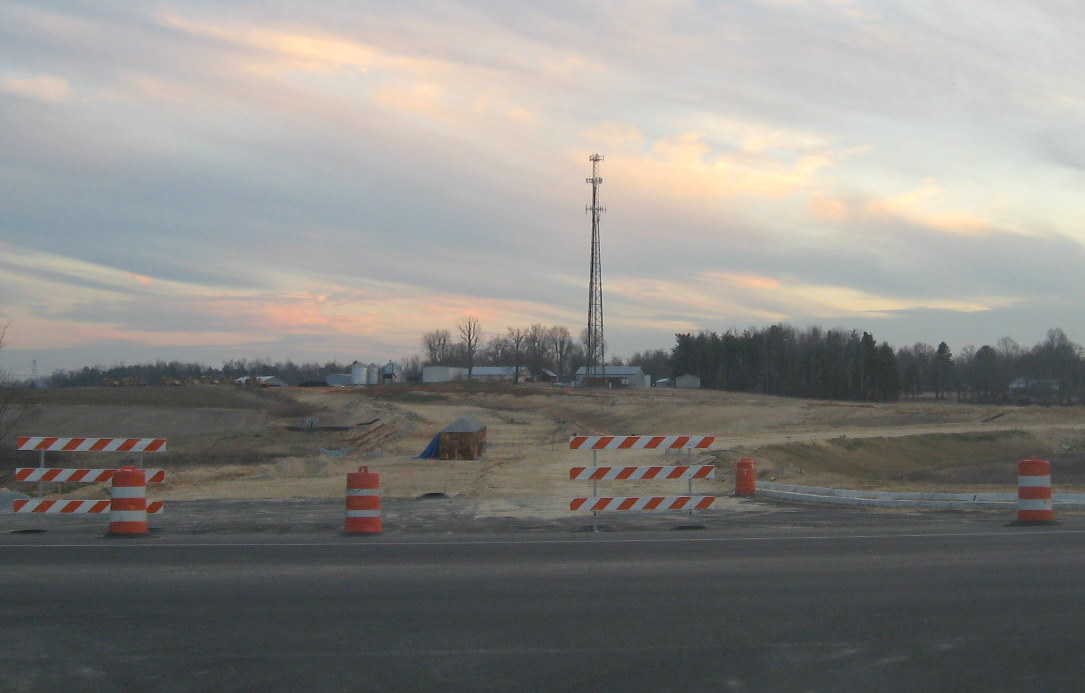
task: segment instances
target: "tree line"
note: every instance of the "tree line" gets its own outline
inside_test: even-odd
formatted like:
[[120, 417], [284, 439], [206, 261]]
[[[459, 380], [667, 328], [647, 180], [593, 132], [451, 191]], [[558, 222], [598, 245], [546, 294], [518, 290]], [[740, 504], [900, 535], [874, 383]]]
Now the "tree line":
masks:
[[708, 388], [812, 398], [883, 401], [898, 399], [901, 389], [895, 351], [886, 342], [878, 343], [870, 333], [811, 327], [801, 331], [783, 323], [761, 329], [749, 329], [741, 333], [731, 331], [721, 334], [710, 332], [678, 334], [668, 363], [674, 375], [690, 374], [700, 376], [702, 387]]
[[[867, 332], [811, 327], [801, 330], [782, 323], [758, 329], [676, 334], [674, 348], [635, 352], [626, 363], [639, 367], [655, 381], [687, 374], [700, 376], [702, 387], [789, 396], [862, 401], [884, 401], [930, 393], [943, 400], [952, 394], [959, 400], [999, 403], [1060, 403], [1085, 402], [1085, 351], [1058, 328], [1048, 330], [1046, 339], [1027, 349], [1007, 336], [994, 345], [968, 346], [955, 356], [944, 341], [935, 346], [919, 343], [895, 349]], [[457, 324], [455, 336], [447, 329], [430, 330], [421, 336], [422, 354], [401, 359], [405, 380], [419, 380], [423, 365], [443, 365], [469, 368], [486, 365], [510, 366], [538, 377], [548, 371], [565, 381], [587, 360], [583, 333], [575, 340], [565, 326], [535, 324], [486, 335], [477, 319], [467, 315]], [[242, 376], [276, 376], [291, 385], [323, 384], [329, 374], [349, 372], [351, 366], [337, 362], [315, 363], [239, 359], [214, 369], [199, 363], [160, 360], [153, 363], [55, 371], [46, 381], [50, 387], [230, 382]], [[623, 365], [623, 359], [612, 356], [610, 364]]]
[[955, 358], [943, 342], [936, 350], [922, 343], [898, 351], [902, 369], [903, 394], [907, 397], [922, 392], [932, 392], [944, 398], [947, 392], [955, 392], [958, 399], [979, 402], [1002, 403], [1044, 403], [1065, 404], [1085, 402], [1085, 359], [1082, 347], [1071, 341], [1061, 328], [1049, 329], [1045, 339], [1030, 348], [1025, 348], [1006, 336], [995, 345], [971, 346], [964, 348]]
[[350, 366], [335, 362], [294, 364], [291, 360], [274, 362], [257, 359], [251, 360], [242, 359], [225, 362], [221, 368], [211, 368], [200, 363], [160, 360], [150, 364], [120, 365], [109, 367], [95, 366], [72, 370], [57, 370], [46, 381], [49, 387], [62, 387], [114, 385], [149, 385], [203, 383], [232, 383], [242, 376], [275, 376], [290, 385], [311, 384], [323, 384], [327, 375], [350, 372]]
[[475, 366], [506, 366], [514, 368], [514, 380], [518, 381], [522, 367], [533, 377], [539, 377], [550, 371], [560, 380], [565, 380], [587, 361], [583, 339], [576, 341], [565, 326], [546, 326], [537, 323], [527, 327], [507, 327], [505, 331], [486, 336], [479, 321], [472, 316], [466, 316], [458, 322], [456, 335], [446, 329], [437, 329], [424, 333], [421, 338], [423, 366], [437, 365], [467, 368], [471, 372]]
[[944, 340], [936, 346], [920, 343], [894, 350], [887, 342], [878, 343], [870, 333], [811, 327], [801, 331], [782, 323], [762, 329], [750, 329], [742, 332], [679, 334], [669, 356], [662, 350], [634, 354], [630, 361], [655, 377], [688, 374], [700, 376], [703, 387], [789, 396], [866, 401], [888, 401], [931, 393], [938, 400], [954, 395], [958, 400], [1000, 403], [1085, 403], [1085, 351], [1057, 327], [1048, 331], [1046, 339], [1028, 349], [1006, 336], [995, 345], [967, 346], [956, 357]]

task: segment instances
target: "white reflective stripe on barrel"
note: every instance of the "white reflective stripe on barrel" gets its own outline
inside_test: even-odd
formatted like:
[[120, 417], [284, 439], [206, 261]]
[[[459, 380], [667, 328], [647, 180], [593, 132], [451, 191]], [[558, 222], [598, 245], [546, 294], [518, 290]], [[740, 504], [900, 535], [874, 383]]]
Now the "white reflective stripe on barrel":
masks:
[[1020, 499], [1018, 502], [1018, 509], [1027, 511], [1036, 510], [1053, 510], [1053, 503], [1052, 499]]
[[111, 486], [111, 496], [114, 498], [141, 498], [146, 496], [146, 486]]
[[1018, 483], [1019, 487], [1047, 487], [1051, 486], [1051, 478], [1049, 474], [1045, 476], [1018, 476]]

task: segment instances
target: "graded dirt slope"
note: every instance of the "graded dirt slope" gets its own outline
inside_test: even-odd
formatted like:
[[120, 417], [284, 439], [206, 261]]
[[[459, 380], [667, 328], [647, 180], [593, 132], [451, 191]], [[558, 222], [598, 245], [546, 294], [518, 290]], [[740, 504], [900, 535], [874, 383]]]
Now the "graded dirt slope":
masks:
[[[627, 451], [598, 453], [599, 465], [718, 463], [720, 479], [696, 482], [694, 493], [723, 494], [731, 492], [733, 463], [742, 456], [756, 459], [761, 477], [801, 484], [931, 490], [1012, 489], [1015, 460], [1035, 454], [1052, 460], [1065, 482], [1085, 484], [1085, 408], [993, 407], [930, 401], [870, 404], [813, 401], [709, 391], [648, 390], [590, 391], [532, 385], [448, 385], [326, 389], [251, 390], [226, 387], [133, 388], [127, 398], [123, 388], [51, 392], [14, 435], [149, 435], [169, 437], [169, 451], [144, 461], [168, 469], [168, 482], [151, 490], [158, 499], [344, 497], [345, 473], [364, 465], [379, 473], [386, 497], [415, 497], [428, 492], [483, 499], [567, 498], [590, 493], [590, 484], [568, 481], [569, 466], [592, 464], [592, 452], [569, 451], [566, 440], [572, 434], [705, 434], [718, 436], [715, 448], [693, 455]], [[415, 460], [437, 431], [465, 413], [486, 423], [488, 448], [480, 461]], [[683, 494], [687, 489], [682, 482], [642, 482], [635, 485], [600, 485], [601, 495]], [[134, 461], [110, 455], [50, 455], [48, 466], [109, 466]], [[75, 498], [101, 496], [102, 487], [51, 487]], [[36, 454], [6, 452], [6, 466], [37, 466]]]

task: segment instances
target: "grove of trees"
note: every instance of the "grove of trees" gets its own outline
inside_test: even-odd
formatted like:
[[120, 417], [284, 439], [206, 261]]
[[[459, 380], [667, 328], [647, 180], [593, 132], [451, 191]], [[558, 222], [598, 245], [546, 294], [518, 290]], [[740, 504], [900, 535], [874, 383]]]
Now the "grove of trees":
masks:
[[221, 368], [215, 369], [202, 364], [176, 361], [157, 361], [152, 364], [83, 367], [77, 370], [57, 370], [48, 379], [49, 387], [99, 386], [110, 382], [119, 383], [125, 382], [152, 385], [175, 381], [186, 382], [212, 381], [231, 382], [242, 376], [276, 376], [292, 386], [304, 383], [323, 383], [328, 374], [349, 372], [351, 366], [334, 362], [296, 364], [289, 360], [282, 362], [240, 359], [226, 362]]
[[670, 360], [671, 372], [676, 375], [689, 374], [700, 376], [702, 387], [790, 396], [858, 400], [891, 400], [899, 398], [901, 387], [895, 352], [886, 342], [878, 344], [871, 334], [813, 327], [800, 331], [783, 323], [763, 329], [749, 329], [740, 334], [732, 331], [721, 334], [710, 332], [678, 334]]
[[915, 365], [910, 370], [912, 381], [906, 381], [905, 395], [926, 391], [937, 391], [937, 380], [943, 380], [942, 391], [955, 391], [958, 398], [979, 402], [1034, 403], [1068, 404], [1085, 402], [1085, 358], [1082, 347], [1071, 341], [1061, 329], [1055, 328], [1048, 331], [1045, 339], [1027, 350], [1009, 338], [1003, 338], [995, 345], [984, 345], [979, 348], [966, 347], [955, 358], [950, 355], [938, 363], [940, 350], [934, 351], [932, 364], [930, 346], [918, 344], [908, 350], [902, 350]]
[[508, 327], [505, 331], [492, 334], [486, 340], [478, 320], [467, 315], [458, 324], [459, 339], [454, 341], [451, 333], [445, 329], [437, 329], [424, 333], [421, 338], [423, 353], [422, 365], [437, 365], [459, 367], [471, 369], [475, 366], [503, 366], [516, 367], [514, 379], [519, 380], [519, 367], [526, 367], [532, 376], [538, 376], [548, 369], [563, 381], [585, 362], [583, 345], [575, 341], [566, 326], [546, 326], [537, 323], [527, 327]]

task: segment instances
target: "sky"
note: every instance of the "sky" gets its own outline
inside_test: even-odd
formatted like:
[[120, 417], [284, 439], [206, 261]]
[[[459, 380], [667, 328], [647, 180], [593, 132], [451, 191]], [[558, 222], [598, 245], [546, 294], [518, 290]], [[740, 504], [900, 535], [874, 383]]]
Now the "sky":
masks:
[[1085, 5], [1067, 0], [864, 0], [386, 1], [274, 2], [8, 0], [0, 5], [0, 325], [8, 325], [0, 369], [19, 376], [81, 367], [178, 359], [216, 365], [227, 359], [381, 362], [419, 353], [421, 334], [475, 316], [487, 336], [536, 323], [567, 326], [575, 336], [586, 326], [590, 246], [591, 154], [601, 154], [601, 242], [604, 326], [609, 355], [674, 346], [675, 332], [742, 330], [776, 323], [864, 330], [895, 346], [945, 341], [955, 350], [1011, 337], [1029, 347], [1056, 326], [1083, 341], [1085, 123]]

